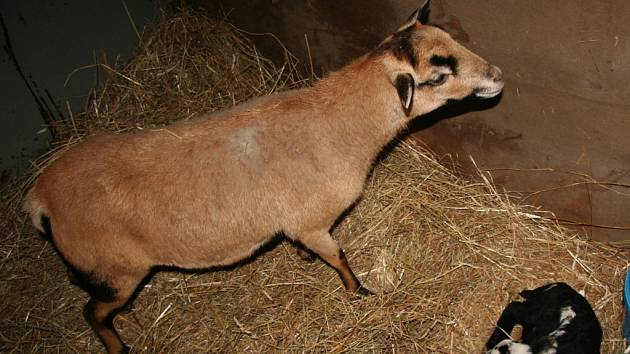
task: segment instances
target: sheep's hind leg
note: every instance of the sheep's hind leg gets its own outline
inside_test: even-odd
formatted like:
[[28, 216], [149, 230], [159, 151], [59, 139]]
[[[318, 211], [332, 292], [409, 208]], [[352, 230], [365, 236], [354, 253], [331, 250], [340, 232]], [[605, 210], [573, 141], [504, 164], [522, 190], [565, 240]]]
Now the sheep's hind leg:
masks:
[[360, 282], [352, 271], [345, 255], [335, 240], [334, 241], [328, 231], [321, 231], [298, 235], [298, 240], [306, 247], [312, 251], [333, 268], [337, 271], [347, 291], [354, 294], [365, 296], [373, 294], [369, 290], [362, 286]]
[[105, 347], [108, 353], [126, 353], [130, 351], [121, 339], [116, 330], [113, 323], [115, 317], [120, 311], [125, 309], [125, 306], [133, 295], [136, 289], [143, 279], [145, 274], [139, 274], [137, 275], [117, 275], [115, 284], [111, 285], [111, 291], [110, 296], [103, 297], [96, 294], [91, 294], [92, 296], [84, 308], [84, 316]]

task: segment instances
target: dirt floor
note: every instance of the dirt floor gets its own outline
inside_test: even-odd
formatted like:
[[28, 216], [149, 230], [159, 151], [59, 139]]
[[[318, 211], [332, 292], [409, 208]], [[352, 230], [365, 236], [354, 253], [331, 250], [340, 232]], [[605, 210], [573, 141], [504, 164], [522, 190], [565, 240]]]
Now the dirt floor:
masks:
[[[562, 228], [550, 218], [552, 214], [516, 202], [512, 196], [496, 186], [491, 174], [476, 170], [474, 179], [455, 174], [453, 160], [436, 155], [410, 138], [394, 144], [369, 177], [362, 200], [334, 231], [357, 275], [376, 295], [358, 300], [347, 297], [335, 272], [319, 260], [309, 264], [298, 257], [292, 245], [280, 240], [261, 255], [240, 266], [219, 271], [196, 273], [160, 272], [143, 289], [130, 312], [117, 316], [116, 326], [134, 352], [156, 353], [243, 352], [364, 352], [479, 353], [504, 306], [522, 290], [561, 280], [583, 292], [596, 312], [604, 330], [603, 353], [617, 353], [625, 348], [621, 334], [623, 277], [628, 266], [628, 252], [601, 243], [589, 241], [585, 235]], [[103, 348], [80, 314], [87, 295], [67, 282], [65, 268], [49, 243], [37, 236], [19, 208], [23, 192], [36, 174], [58, 152], [97, 130], [127, 132], [142, 129], [158, 129], [169, 122], [232, 106], [249, 98], [311, 84], [297, 73], [296, 59], [282, 50], [282, 66], [262, 56], [248, 37], [228, 24], [212, 20], [202, 13], [187, 9], [166, 11], [145, 33], [136, 57], [125, 66], [112, 68], [112, 80], [97, 94], [85, 113], [54, 125], [58, 138], [51, 152], [35, 162], [32, 173], [3, 190], [0, 208], [0, 298], [0, 352], [99, 352]]]

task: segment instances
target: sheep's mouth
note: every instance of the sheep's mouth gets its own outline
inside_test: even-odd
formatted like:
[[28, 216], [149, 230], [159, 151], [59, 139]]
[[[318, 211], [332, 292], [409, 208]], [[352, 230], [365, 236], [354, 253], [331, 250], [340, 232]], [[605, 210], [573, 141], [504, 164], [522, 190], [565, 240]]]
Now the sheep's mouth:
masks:
[[473, 90], [473, 94], [478, 97], [483, 98], [490, 98], [494, 97], [498, 95], [502, 92], [504, 86], [503, 82], [495, 84], [491, 87], [483, 87], [477, 88]]

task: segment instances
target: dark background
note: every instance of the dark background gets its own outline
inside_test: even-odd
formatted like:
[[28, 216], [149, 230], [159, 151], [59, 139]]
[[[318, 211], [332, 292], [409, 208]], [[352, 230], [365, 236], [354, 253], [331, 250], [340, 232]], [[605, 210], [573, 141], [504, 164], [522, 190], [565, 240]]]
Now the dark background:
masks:
[[4, 27], [0, 28], [0, 148], [0, 180], [6, 180], [29, 164], [29, 160], [46, 150], [49, 136], [45, 128], [45, 119], [68, 119], [70, 110], [76, 113], [84, 111], [90, 91], [103, 82], [107, 75], [105, 70], [97, 70], [94, 64], [102, 62], [114, 67], [116, 61], [123, 62], [131, 56], [139, 40], [131, 21], [140, 29], [157, 14], [158, 2], [154, 0], [101, 1], [89, 0], [0, 0], [0, 14]]

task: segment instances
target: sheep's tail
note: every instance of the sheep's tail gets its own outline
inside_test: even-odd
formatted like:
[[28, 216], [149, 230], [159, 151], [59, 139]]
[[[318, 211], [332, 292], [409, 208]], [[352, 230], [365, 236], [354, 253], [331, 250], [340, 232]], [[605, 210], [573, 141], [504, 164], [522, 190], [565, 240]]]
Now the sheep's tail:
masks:
[[45, 205], [38, 196], [34, 187], [27, 194], [23, 205], [23, 209], [30, 217], [33, 225], [44, 237], [50, 238], [50, 225], [48, 217], [48, 213]]

